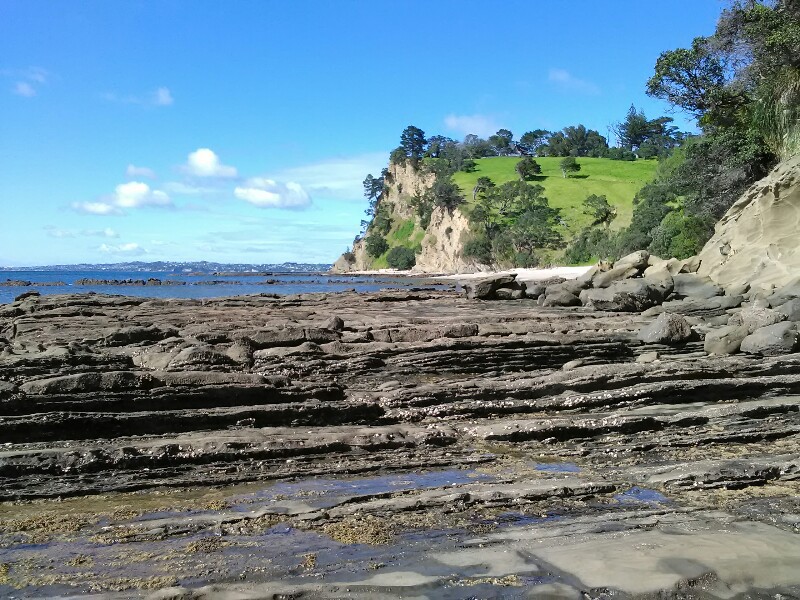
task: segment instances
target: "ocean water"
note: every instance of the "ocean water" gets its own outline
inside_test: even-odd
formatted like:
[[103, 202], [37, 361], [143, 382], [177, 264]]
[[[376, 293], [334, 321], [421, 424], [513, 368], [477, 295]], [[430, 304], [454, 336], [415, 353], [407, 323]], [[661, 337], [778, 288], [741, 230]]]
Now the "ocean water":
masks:
[[[448, 289], [453, 283], [425, 278], [386, 275], [364, 276], [301, 272], [258, 274], [247, 273], [217, 274], [190, 274], [166, 272], [117, 271], [106, 270], [100, 271], [29, 270], [21, 271], [5, 270], [0, 272], [0, 304], [12, 302], [16, 296], [30, 290], [38, 290], [42, 295], [92, 292], [106, 294], [161, 298], [211, 298], [264, 293], [283, 295], [320, 292], [335, 292], [354, 290], [361, 292], [418, 287], [433, 289]], [[76, 282], [82, 279], [109, 280], [146, 280], [150, 278], [159, 279], [163, 282], [185, 283], [185, 285], [82, 285]], [[8, 286], [2, 284], [16, 280], [31, 282], [29, 286]]]

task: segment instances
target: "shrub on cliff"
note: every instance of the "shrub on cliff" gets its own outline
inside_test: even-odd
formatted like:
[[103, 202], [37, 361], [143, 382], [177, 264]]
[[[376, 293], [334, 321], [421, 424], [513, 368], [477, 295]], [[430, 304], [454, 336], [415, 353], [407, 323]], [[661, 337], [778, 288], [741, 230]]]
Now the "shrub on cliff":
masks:
[[366, 237], [365, 244], [366, 250], [368, 254], [374, 257], [377, 257], [383, 254], [389, 247], [385, 238], [381, 235], [377, 233], [373, 233]]
[[416, 257], [414, 252], [412, 249], [400, 246], [397, 246], [390, 249], [386, 257], [387, 263], [389, 267], [401, 270], [407, 270], [413, 267], [416, 263]]

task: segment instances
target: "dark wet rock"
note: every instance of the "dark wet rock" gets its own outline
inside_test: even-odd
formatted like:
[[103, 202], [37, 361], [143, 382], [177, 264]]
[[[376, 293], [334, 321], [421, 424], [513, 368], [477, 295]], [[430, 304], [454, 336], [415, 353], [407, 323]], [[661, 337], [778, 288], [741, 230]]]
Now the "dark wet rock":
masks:
[[680, 297], [703, 298], [712, 298], [716, 296], [722, 296], [724, 293], [724, 289], [713, 282], [710, 278], [701, 276], [691, 273], [679, 273], [673, 276], [673, 292]]
[[798, 337], [797, 324], [793, 322], [781, 322], [758, 328], [741, 341], [741, 351], [750, 354], [757, 354], [771, 356], [794, 352], [798, 346]]
[[745, 326], [727, 325], [717, 329], [713, 330], [706, 334], [704, 341], [704, 351], [710, 354], [732, 354], [738, 352], [743, 341], [750, 333], [749, 329]]
[[695, 335], [691, 327], [685, 318], [680, 315], [668, 313], [663, 313], [651, 323], [642, 328], [638, 333], [638, 337], [643, 343], [658, 344], [679, 344], [693, 339]]
[[15, 297], [13, 301], [18, 302], [28, 298], [41, 296], [40, 292], [35, 290], [31, 290], [22, 293]]

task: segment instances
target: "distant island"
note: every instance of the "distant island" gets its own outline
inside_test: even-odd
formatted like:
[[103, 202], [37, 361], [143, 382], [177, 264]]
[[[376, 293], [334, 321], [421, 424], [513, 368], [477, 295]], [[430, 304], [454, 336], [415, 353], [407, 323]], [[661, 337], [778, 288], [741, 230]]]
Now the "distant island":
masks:
[[276, 273], [294, 273], [325, 272], [331, 269], [331, 263], [300, 263], [290, 262], [274, 264], [220, 263], [207, 261], [187, 262], [159, 261], [151, 262], [134, 261], [130, 262], [99, 264], [87, 264], [32, 266], [18, 267], [0, 267], [0, 272], [39, 271], [116, 271], [139, 272], [192, 273], [263, 273], [267, 272]]

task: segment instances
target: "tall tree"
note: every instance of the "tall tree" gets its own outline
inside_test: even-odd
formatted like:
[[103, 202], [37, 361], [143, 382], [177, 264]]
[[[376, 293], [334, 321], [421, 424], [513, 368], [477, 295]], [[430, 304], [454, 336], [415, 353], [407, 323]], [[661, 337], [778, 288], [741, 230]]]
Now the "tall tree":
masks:
[[561, 162], [560, 160], [559, 166], [562, 172], [563, 177], [566, 178], [569, 174], [577, 172], [581, 170], [581, 165], [576, 161], [575, 157], [571, 156], [567, 156]]
[[402, 148], [406, 156], [411, 159], [413, 164], [417, 165], [425, 152], [426, 140], [424, 131], [411, 124], [402, 131], [400, 148]]
[[518, 144], [524, 154], [533, 155], [538, 155], [540, 148], [546, 144], [546, 140], [550, 133], [549, 131], [541, 129], [537, 129], [524, 133], [520, 138]]

